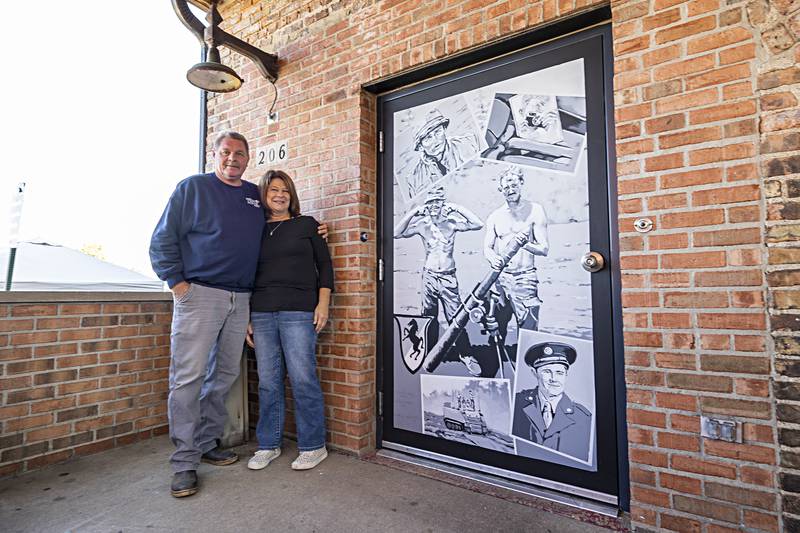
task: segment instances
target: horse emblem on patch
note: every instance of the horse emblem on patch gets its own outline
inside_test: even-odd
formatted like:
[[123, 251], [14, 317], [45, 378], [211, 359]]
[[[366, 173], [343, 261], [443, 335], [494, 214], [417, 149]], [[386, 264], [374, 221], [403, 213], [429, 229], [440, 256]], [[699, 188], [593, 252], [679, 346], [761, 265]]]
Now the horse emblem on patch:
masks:
[[436, 343], [438, 339], [438, 323], [431, 316], [407, 315], [394, 315], [397, 336], [399, 340], [403, 363], [412, 374], [416, 373], [422, 365], [428, 352]]

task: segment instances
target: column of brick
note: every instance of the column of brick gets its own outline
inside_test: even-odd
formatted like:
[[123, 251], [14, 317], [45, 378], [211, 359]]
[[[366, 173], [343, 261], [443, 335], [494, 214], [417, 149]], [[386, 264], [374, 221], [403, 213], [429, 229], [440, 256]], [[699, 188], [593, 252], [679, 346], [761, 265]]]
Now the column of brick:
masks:
[[167, 371], [169, 363], [169, 325], [171, 317], [171, 304], [159, 302], [92, 303], [16, 304], [0, 306], [0, 420], [0, 476], [18, 473], [166, 432]]
[[800, 314], [800, 292], [798, 286], [800, 279], [800, 250], [797, 246], [800, 238], [800, 204], [797, 200], [800, 195], [800, 157], [797, 152], [800, 147], [800, 68], [796, 65], [800, 59], [800, 3], [781, 0], [772, 2], [754, 1], [748, 3], [748, 18], [760, 33], [763, 60], [758, 79], [758, 94], [762, 113], [760, 122], [762, 164], [761, 168], [767, 200], [766, 219], [766, 235], [768, 250], [767, 282], [769, 287], [770, 323], [776, 353], [773, 390], [777, 401], [777, 415], [780, 450], [780, 488], [782, 492], [783, 528], [788, 531], [800, 531], [800, 401]]
[[[657, 0], [613, 3], [615, 47], [615, 89], [622, 265], [632, 492], [632, 519], [640, 525], [682, 530], [740, 526], [777, 531], [779, 502], [775, 495], [776, 440], [770, 385], [771, 361], [767, 348], [762, 262], [761, 193], [758, 163], [758, 101], [755, 95], [757, 43], [743, 3], [708, 0]], [[700, 438], [700, 414], [734, 418], [743, 423], [743, 444], [733, 444]], [[643, 216], [653, 220], [655, 230], [641, 235], [634, 230], [633, 221]]]

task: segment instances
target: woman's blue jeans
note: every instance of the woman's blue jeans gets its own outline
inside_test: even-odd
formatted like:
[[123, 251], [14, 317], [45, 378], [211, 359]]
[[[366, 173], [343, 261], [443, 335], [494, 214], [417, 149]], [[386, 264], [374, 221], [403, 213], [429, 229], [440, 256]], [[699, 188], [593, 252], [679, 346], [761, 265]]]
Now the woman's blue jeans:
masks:
[[323, 397], [316, 371], [316, 334], [313, 322], [313, 312], [293, 311], [252, 312], [251, 315], [259, 380], [259, 418], [256, 430], [259, 448], [263, 450], [280, 448], [285, 418], [284, 376], [288, 372], [294, 398], [298, 445], [299, 451], [309, 451], [323, 447], [325, 443], [325, 426]]

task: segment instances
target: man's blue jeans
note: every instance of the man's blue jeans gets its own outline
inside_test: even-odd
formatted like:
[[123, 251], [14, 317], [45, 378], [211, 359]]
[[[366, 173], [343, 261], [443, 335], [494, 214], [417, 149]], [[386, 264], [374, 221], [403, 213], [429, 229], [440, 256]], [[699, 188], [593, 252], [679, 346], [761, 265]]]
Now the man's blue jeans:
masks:
[[285, 418], [285, 405], [284, 376], [288, 372], [294, 398], [299, 451], [308, 451], [322, 448], [325, 443], [325, 428], [323, 396], [316, 372], [316, 334], [313, 322], [313, 312], [295, 311], [279, 311], [275, 312], [253, 312], [251, 315], [259, 379], [259, 418], [256, 430], [259, 448], [263, 450], [280, 448]]
[[171, 458], [171, 464], [174, 472], [197, 469], [202, 454], [217, 446], [217, 439], [222, 437], [227, 416], [225, 401], [229, 391], [239, 374], [249, 314], [250, 293], [239, 293], [192, 284], [186, 293], [174, 303], [171, 337], [171, 359], [169, 373], [168, 413], [170, 436], [176, 448]]

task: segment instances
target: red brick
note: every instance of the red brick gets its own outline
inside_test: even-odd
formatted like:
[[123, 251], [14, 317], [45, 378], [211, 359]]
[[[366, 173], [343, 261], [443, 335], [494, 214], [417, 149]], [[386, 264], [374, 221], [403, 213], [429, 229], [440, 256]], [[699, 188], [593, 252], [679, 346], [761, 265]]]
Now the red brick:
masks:
[[628, 408], [628, 420], [629, 424], [642, 425], [662, 428], [666, 428], [666, 418], [665, 414], [660, 412]]
[[773, 493], [755, 490], [751, 488], [746, 488], [713, 482], [707, 482], [704, 487], [706, 496], [712, 498], [769, 511], [776, 509], [776, 495]]
[[716, 21], [714, 16], [708, 16], [702, 18], [671, 27], [670, 28], [658, 31], [655, 35], [655, 43], [660, 44], [684, 38], [692, 35], [710, 30], [716, 28]]
[[45, 413], [32, 416], [12, 419], [5, 422], [5, 433], [13, 433], [24, 430], [49, 425], [53, 423], [53, 413]]
[[746, 527], [764, 531], [773, 532], [777, 533], [779, 531], [778, 518], [777, 516], [748, 509], [743, 509], [743, 522]]
[[693, 354], [687, 354], [664, 352], [660, 352], [655, 356], [656, 364], [659, 368], [686, 369], [693, 370], [697, 368], [696, 356]]
[[696, 308], [723, 308], [728, 306], [728, 298], [727, 293], [721, 292], [669, 292], [664, 294], [664, 307], [683, 308], [691, 309]]
[[71, 432], [71, 424], [61, 424], [47, 427], [26, 432], [25, 437], [26, 443], [33, 443], [48, 440], [66, 435]]
[[652, 152], [654, 148], [652, 139], [643, 139], [641, 140], [630, 141], [617, 144], [617, 155], [620, 157], [624, 157], [630, 155], [634, 155]]
[[663, 339], [661, 333], [647, 332], [625, 332], [624, 336], [627, 346], [659, 347], [663, 345]]
[[748, 286], [760, 286], [763, 282], [762, 273], [758, 270], [729, 270], [731, 271], [708, 272], [703, 272], [695, 274], [695, 282], [698, 287], [725, 287]]
[[620, 195], [654, 191], [656, 188], [656, 179], [653, 177], [646, 177], [648, 178], [620, 180], [618, 184], [618, 192]]
[[670, 428], [681, 431], [695, 433], [700, 433], [700, 417], [698, 416], [675, 414], [670, 414]]
[[43, 332], [29, 333], [18, 333], [10, 336], [10, 345], [20, 345], [37, 344], [55, 342], [57, 339], [58, 334], [54, 331], [41, 331]]
[[774, 487], [774, 472], [765, 468], [743, 465], [739, 469], [742, 482], [767, 487]]
[[690, 283], [689, 274], [684, 272], [678, 272], [660, 273], [656, 272], [651, 274], [651, 282], [653, 287], [664, 287], [669, 288], [684, 287], [688, 287]]
[[659, 476], [661, 487], [683, 493], [698, 495], [702, 493], [701, 481], [699, 479], [662, 472]]
[[714, 34], [693, 39], [687, 43], [687, 54], [691, 55], [715, 49], [720, 49], [727, 45], [750, 39], [752, 39], [752, 33], [744, 28], [737, 27], [724, 30]]
[[635, 448], [631, 448], [629, 453], [631, 462], [640, 465], [646, 465], [663, 468], [667, 466], [668, 462], [668, 457], [666, 453], [643, 449]]
[[770, 447], [745, 444], [729, 443], [721, 441], [713, 441], [707, 439], [704, 444], [705, 452], [710, 455], [751, 462], [767, 464], [775, 464], [775, 450]]
[[669, 507], [669, 494], [665, 492], [639, 486], [633, 486], [631, 489], [631, 496], [635, 501], [661, 507]]
[[691, 327], [691, 316], [687, 313], [652, 313], [652, 323], [654, 328], [677, 329], [687, 329]]
[[710, 122], [714, 122], [751, 115], [756, 112], [756, 103], [750, 99], [743, 102], [730, 102], [717, 106], [707, 107], [689, 112], [689, 124], [706, 124]]
[[698, 169], [684, 172], [680, 172], [662, 175], [659, 180], [660, 184], [662, 188], [674, 188], [715, 183], [722, 182], [723, 170], [720, 168], [709, 168], [707, 169]]
[[750, 98], [753, 94], [753, 85], [751, 81], [747, 80], [722, 86], [723, 100], [727, 101], [742, 98]]
[[648, 238], [648, 249], [653, 250], [684, 249], [688, 247], [688, 234], [684, 233], [672, 233], [674, 234], [652, 235]]
[[698, 316], [698, 326], [702, 328], [715, 329], [763, 329], [765, 326], [765, 317], [763, 313], [700, 313]]
[[709, 54], [702, 56], [694, 57], [673, 62], [657, 67], [654, 71], [654, 80], [663, 80], [675, 78], [683, 78], [688, 75], [708, 70], [714, 67], [716, 62], [714, 54]]
[[36, 304], [32, 305], [14, 305], [11, 309], [11, 316], [17, 317], [22, 316], [51, 316], [57, 314], [57, 306], [50, 304]]
[[728, 463], [723, 463], [718, 461], [698, 459], [692, 456], [672, 455], [670, 465], [672, 469], [715, 477], [720, 477], [730, 479], [736, 479], [736, 467]]
[[683, 533], [700, 533], [702, 530], [702, 524], [698, 521], [683, 517], [661, 513], [660, 516], [660, 522], [662, 530], [677, 531]]
[[672, 373], [667, 375], [667, 385], [674, 389], [704, 391], [710, 392], [731, 393], [733, 389], [732, 381], [730, 377], [701, 374], [694, 374]]
[[629, 427], [627, 433], [629, 442], [642, 445], [651, 446], [654, 444], [653, 431], [647, 429], [635, 427]]
[[[692, 76], [689, 76], [686, 80], [686, 90], [691, 91], [695, 89], [700, 89], [704, 87], [716, 86], [721, 84], [745, 79], [751, 76], [750, 66], [746, 63], [739, 63], [739, 64], [727, 66]], [[756, 106], [751, 101], [751, 105]]]
[[722, 138], [721, 129], [717, 126], [713, 126], [708, 128], [693, 129], [689, 131], [670, 134], [659, 135], [658, 142], [660, 149], [667, 149], [694, 144], [718, 140]]
[[672, 333], [665, 335], [666, 343], [666, 348], [681, 350], [689, 350], [695, 348], [695, 342], [694, 335], [682, 333]]
[[661, 267], [667, 269], [679, 269], [683, 268], [696, 269], [721, 267], [725, 266], [725, 251], [715, 251], [713, 252], [702, 252], [671, 254], [663, 254], [661, 260]]
[[744, 244], [757, 244], [761, 242], [761, 233], [759, 228], [744, 228], [744, 229], [712, 231], [706, 232], [695, 232], [694, 237], [694, 245], [697, 247], [714, 246], [728, 246]]
[[665, 229], [707, 226], [721, 224], [724, 220], [724, 211], [721, 209], [709, 209], [680, 213], [668, 213], [660, 216], [661, 227]]
[[688, 411], [692, 412], [697, 410], [697, 400], [695, 396], [684, 394], [661, 392], [656, 392], [656, 405], [663, 408]]

